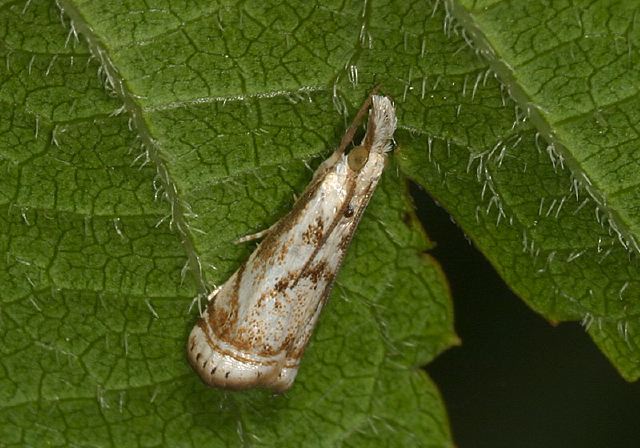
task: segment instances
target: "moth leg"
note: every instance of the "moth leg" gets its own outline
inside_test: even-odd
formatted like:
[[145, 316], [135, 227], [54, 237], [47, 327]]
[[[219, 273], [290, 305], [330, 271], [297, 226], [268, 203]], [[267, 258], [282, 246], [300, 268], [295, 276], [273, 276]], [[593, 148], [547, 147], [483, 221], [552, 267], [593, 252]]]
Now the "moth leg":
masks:
[[272, 229], [273, 225], [268, 228], [258, 232], [252, 234], [246, 235], [237, 239], [232, 243], [236, 244], [239, 244], [256, 240], [260, 239], [267, 235]]
[[222, 286], [217, 286], [207, 297], [207, 301], [209, 302], [213, 300], [222, 288]]
[[[201, 297], [202, 297], [199, 293], [192, 301], [189, 307], [189, 312], [191, 312], [191, 310], [196, 303], [199, 311], [199, 315], [202, 316], [203, 314], [203, 310], [201, 304]], [[219, 286], [209, 293], [207, 297], [207, 302], [211, 302], [216, 296], [222, 288], [222, 286]]]

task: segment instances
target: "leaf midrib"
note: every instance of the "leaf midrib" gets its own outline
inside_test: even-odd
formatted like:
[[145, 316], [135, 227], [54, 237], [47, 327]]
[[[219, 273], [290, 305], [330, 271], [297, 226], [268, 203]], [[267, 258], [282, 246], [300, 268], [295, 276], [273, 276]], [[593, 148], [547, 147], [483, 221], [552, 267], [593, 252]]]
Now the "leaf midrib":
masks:
[[68, 0], [59, 0], [60, 7], [73, 23], [78, 33], [84, 36], [88, 47], [92, 54], [97, 57], [107, 77], [106, 82], [115, 84], [111, 86], [116, 94], [121, 100], [124, 108], [129, 115], [134, 129], [142, 142], [142, 147], [155, 166], [165, 190], [163, 195], [167, 200], [171, 208], [171, 219], [180, 237], [180, 241], [188, 260], [197, 288], [202, 294], [206, 294], [209, 289], [200, 266], [198, 254], [188, 228], [185, 212], [185, 207], [179, 197], [178, 188], [172, 178], [169, 170], [162, 158], [161, 151], [143, 117], [143, 110], [136, 97], [129, 89], [125, 81], [111, 60], [106, 47], [74, 5]]

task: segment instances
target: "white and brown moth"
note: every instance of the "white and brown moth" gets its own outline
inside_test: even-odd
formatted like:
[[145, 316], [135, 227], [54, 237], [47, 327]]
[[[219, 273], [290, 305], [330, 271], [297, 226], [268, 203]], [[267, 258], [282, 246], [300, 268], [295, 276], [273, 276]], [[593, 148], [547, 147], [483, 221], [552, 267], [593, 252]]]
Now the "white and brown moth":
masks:
[[[249, 258], [222, 286], [210, 294], [208, 305], [188, 337], [188, 360], [206, 384], [231, 389], [245, 389], [255, 387], [266, 387], [278, 392], [285, 392], [294, 382], [300, 361], [360, 219], [381, 177], [396, 127], [396, 117], [393, 103], [385, 96], [371, 95], [363, 105], [335, 152], [319, 166], [306, 190], [296, 202], [291, 212], [266, 231], [266, 236]], [[357, 129], [368, 110], [369, 114], [366, 133], [360, 145], [347, 151]]]

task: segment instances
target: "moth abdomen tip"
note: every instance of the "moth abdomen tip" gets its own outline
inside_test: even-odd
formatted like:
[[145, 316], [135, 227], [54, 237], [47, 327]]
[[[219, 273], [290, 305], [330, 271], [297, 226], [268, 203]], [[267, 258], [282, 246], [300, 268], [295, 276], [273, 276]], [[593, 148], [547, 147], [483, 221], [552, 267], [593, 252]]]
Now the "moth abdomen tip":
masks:
[[236, 390], [242, 390], [257, 387], [269, 388], [280, 393], [290, 389], [297, 372], [297, 367], [293, 369], [284, 367], [284, 353], [262, 359], [239, 351], [231, 346], [226, 346], [222, 342], [220, 347], [213, 347], [214, 336], [208, 336], [198, 324], [193, 329], [189, 340], [193, 342], [193, 348], [188, 353], [188, 360], [193, 368], [207, 385], [214, 387]]

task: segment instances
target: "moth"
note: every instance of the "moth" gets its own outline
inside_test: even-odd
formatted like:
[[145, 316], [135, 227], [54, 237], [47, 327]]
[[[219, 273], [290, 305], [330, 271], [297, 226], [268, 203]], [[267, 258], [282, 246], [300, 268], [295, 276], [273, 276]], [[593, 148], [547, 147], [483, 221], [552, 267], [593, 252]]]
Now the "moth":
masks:
[[[208, 304], [190, 334], [187, 345], [188, 361], [207, 385], [237, 390], [258, 387], [269, 388], [278, 393], [288, 390], [295, 380], [301, 359], [357, 226], [383, 172], [388, 153], [391, 149], [397, 120], [393, 103], [387, 96], [370, 95], [361, 108], [333, 154], [318, 167], [311, 181], [288, 214], [264, 232], [265, 237], [248, 259], [224, 284], [209, 295]], [[365, 135], [360, 145], [346, 150], [368, 111], [368, 120]]]

